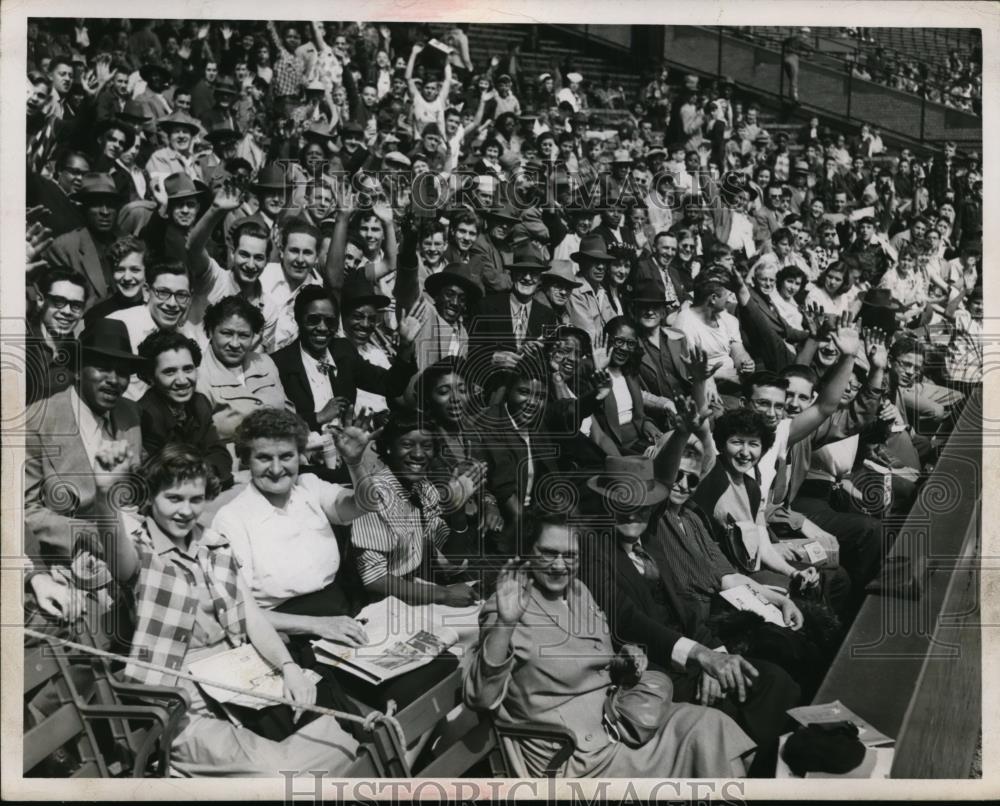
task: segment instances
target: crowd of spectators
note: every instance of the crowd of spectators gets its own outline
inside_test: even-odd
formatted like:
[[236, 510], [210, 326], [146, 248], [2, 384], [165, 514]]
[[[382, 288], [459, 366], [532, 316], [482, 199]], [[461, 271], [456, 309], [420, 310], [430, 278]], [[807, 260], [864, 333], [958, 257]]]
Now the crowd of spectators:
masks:
[[[184, 687], [192, 703], [171, 751], [172, 770], [186, 776], [271, 775], [283, 769], [344, 771], [356, 755], [359, 738], [329, 715], [289, 724], [230, 719], [182, 674], [196, 660], [247, 642], [283, 673], [286, 696], [298, 703], [344, 704], [343, 679], [313, 657], [309, 639], [365, 644], [360, 607], [391, 595], [409, 604], [480, 608], [481, 639], [464, 660], [464, 702], [504, 724], [569, 729], [576, 743], [564, 775], [632, 777], [772, 776], [788, 708], [811, 700], [894, 540], [882, 520], [905, 515], [982, 373], [982, 169], [948, 143], [930, 156], [885, 146], [877, 130], [804, 124], [796, 139], [768, 131], [764, 109], [729, 84], [661, 71], [633, 98], [609, 89], [603, 77], [555, 68], [527, 82], [516, 61], [473, 52], [462, 25], [430, 29], [374, 23], [80, 19], [29, 22], [27, 133], [28, 436], [24, 503], [30, 624], [76, 639], [81, 611], [119, 611], [133, 630], [90, 638], [130, 659], [122, 674], [135, 682]], [[650, 737], [621, 742], [603, 713], [608, 685], [662, 681], [674, 691]], [[721, 594], [741, 586], [777, 611], [779, 625], [742, 618]], [[518, 740], [529, 772], [540, 775], [555, 747], [543, 737]], [[397, 697], [416, 699], [455, 664], [435, 663]], [[587, 111], [598, 105], [621, 107], [621, 123], [605, 129]], [[26, 707], [27, 725], [47, 715], [44, 697]]]

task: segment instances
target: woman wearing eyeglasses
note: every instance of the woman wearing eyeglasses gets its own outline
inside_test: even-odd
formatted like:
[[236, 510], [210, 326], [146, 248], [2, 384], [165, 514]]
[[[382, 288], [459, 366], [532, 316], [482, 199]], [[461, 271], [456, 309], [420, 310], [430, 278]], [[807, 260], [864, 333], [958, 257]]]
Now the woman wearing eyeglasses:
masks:
[[604, 398], [603, 406], [599, 406], [593, 416], [595, 428], [591, 433], [592, 439], [602, 445], [607, 453], [623, 455], [652, 454], [653, 449], [662, 436], [662, 432], [645, 413], [639, 375], [643, 352], [635, 325], [623, 315], [609, 321], [604, 330], [607, 346], [608, 363], [607, 368], [611, 381], [611, 393]]

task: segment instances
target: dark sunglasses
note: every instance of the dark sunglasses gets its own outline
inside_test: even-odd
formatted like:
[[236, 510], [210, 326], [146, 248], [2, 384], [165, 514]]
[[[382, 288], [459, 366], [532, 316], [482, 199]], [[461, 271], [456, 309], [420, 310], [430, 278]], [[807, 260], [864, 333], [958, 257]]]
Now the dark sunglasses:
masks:
[[679, 483], [683, 478], [686, 482], [686, 486], [689, 491], [694, 491], [700, 482], [700, 478], [696, 473], [682, 471], [678, 471], [677, 477], [674, 482], [675, 485]]

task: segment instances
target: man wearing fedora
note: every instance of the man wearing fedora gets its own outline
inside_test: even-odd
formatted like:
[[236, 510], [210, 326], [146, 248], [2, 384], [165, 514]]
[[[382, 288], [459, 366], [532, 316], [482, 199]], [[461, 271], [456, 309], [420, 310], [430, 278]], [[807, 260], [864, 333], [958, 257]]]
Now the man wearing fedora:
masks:
[[[704, 580], [729, 578], [742, 581], [705, 531], [695, 534], [682, 533], [687, 544], [676, 547], [649, 525], [669, 516], [666, 507], [676, 507], [674, 486], [666, 486], [654, 472], [653, 461], [647, 458], [607, 456], [603, 472], [589, 479], [586, 487], [602, 501], [606, 519], [613, 519], [613, 524], [591, 529], [581, 541], [580, 576], [606, 615], [616, 641], [644, 646], [652, 667], [667, 673], [673, 683], [673, 701], [714, 706], [731, 716], [759, 746], [751, 774], [773, 774], [778, 739], [786, 721], [785, 710], [799, 704], [800, 690], [788, 674], [775, 664], [721, 651], [721, 642], [713, 636], [699, 610], [692, 606], [690, 592], [677, 584], [679, 573], [695, 566]], [[687, 448], [688, 430], [677, 428], [667, 446], [675, 458], [663, 470], [662, 479], [688, 477], [680, 468], [679, 448]]]
[[611, 304], [604, 286], [605, 277], [615, 259], [607, 250], [604, 239], [599, 235], [589, 234], [581, 239], [580, 249], [569, 257], [579, 266], [579, 277], [583, 282], [580, 287], [574, 289], [567, 302], [567, 310], [572, 324], [584, 330], [593, 342], [599, 333], [603, 332], [604, 326], [617, 315]]
[[139, 359], [132, 349], [126, 327], [122, 322], [102, 318], [85, 329], [80, 339], [80, 363], [70, 386], [29, 406], [25, 417], [31, 426], [26, 446], [25, 491], [26, 555], [44, 563], [67, 563], [73, 553], [76, 540], [97, 515], [96, 500], [99, 488], [94, 476], [128, 462], [137, 464], [141, 458], [140, 416], [136, 404], [123, 398], [130, 377], [139, 365]]
[[417, 365], [420, 371], [450, 356], [465, 358], [469, 352], [469, 337], [467, 326], [483, 295], [483, 291], [471, 266], [467, 263], [450, 263], [442, 270], [427, 277], [423, 284], [423, 295], [420, 290], [417, 261], [400, 261], [394, 290], [398, 310], [413, 311], [422, 296], [428, 301], [420, 330], [415, 339], [417, 350]]
[[166, 133], [168, 145], [153, 152], [146, 164], [146, 170], [155, 188], [156, 182], [176, 173], [185, 173], [193, 179], [202, 179], [192, 155], [193, 140], [201, 130], [199, 122], [188, 114], [179, 111], [158, 119], [157, 128]]
[[234, 130], [238, 129], [233, 108], [239, 94], [232, 78], [228, 76], [220, 76], [213, 87], [213, 102], [211, 107], [201, 115], [195, 114], [201, 121], [204, 128], [210, 130], [224, 127]]
[[540, 288], [542, 274], [550, 265], [533, 254], [520, 251], [515, 254], [514, 261], [506, 267], [512, 279], [512, 287], [509, 292], [487, 295], [480, 306], [470, 329], [470, 368], [489, 374], [481, 382], [488, 395], [490, 388], [495, 389], [502, 385], [506, 370], [512, 369], [519, 359], [519, 354], [525, 343], [549, 336], [557, 326], [556, 317], [549, 307], [535, 301], [534, 297]]
[[185, 261], [186, 245], [189, 233], [199, 216], [201, 205], [207, 190], [201, 182], [195, 182], [187, 173], [175, 173], [165, 178], [162, 183], [162, 197], [159, 209], [142, 228], [138, 237], [146, 243], [150, 258], [171, 261]]
[[684, 333], [666, 324], [669, 308], [662, 297], [658, 285], [649, 281], [639, 281], [633, 292], [628, 313], [636, 324], [636, 332], [643, 350], [639, 370], [643, 404], [646, 410], [660, 414], [674, 409], [673, 399], [679, 394], [688, 390], [688, 346]]
[[144, 109], [146, 115], [154, 122], [171, 114], [173, 110], [162, 94], [170, 82], [170, 72], [163, 64], [157, 61], [151, 61], [140, 68], [139, 73], [142, 80], [146, 83], [146, 88], [134, 98]]
[[571, 260], [553, 260], [548, 268], [541, 275], [541, 288], [535, 295], [535, 300], [548, 306], [552, 311], [558, 325], [571, 325], [570, 316], [566, 307], [569, 297], [573, 291], [584, 284], [577, 277], [574, 265]]
[[99, 173], [88, 173], [83, 178], [79, 190], [70, 197], [82, 207], [85, 225], [69, 231], [56, 238], [44, 255], [50, 264], [70, 267], [81, 273], [86, 279], [90, 289], [89, 305], [108, 295], [112, 270], [107, 261], [107, 251], [117, 237], [116, 220], [118, 211], [124, 201], [110, 176]]
[[510, 228], [520, 221], [517, 211], [507, 203], [501, 207], [489, 207], [481, 211], [485, 226], [479, 235], [471, 250], [469, 263], [473, 268], [479, 281], [487, 293], [497, 293], [509, 291], [513, 282], [505, 267], [512, 262], [513, 256], [508, 243]]

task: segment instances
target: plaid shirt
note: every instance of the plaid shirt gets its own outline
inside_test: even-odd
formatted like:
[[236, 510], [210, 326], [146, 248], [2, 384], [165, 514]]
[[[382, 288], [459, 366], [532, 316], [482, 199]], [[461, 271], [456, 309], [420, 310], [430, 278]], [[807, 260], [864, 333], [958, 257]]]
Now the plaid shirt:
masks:
[[282, 49], [274, 66], [273, 89], [275, 97], [297, 96], [302, 79], [302, 72], [298, 61], [295, 56]]
[[[167, 548], [155, 546], [148, 519], [131, 534], [141, 565], [130, 583], [134, 594], [135, 630], [132, 640], [131, 659], [167, 666], [181, 672], [195, 626], [200, 587], [210, 595], [218, 622], [225, 630], [227, 642], [235, 648], [247, 640], [245, 606], [238, 593], [239, 562], [224, 539], [210, 530], [197, 530], [187, 553], [173, 546]], [[179, 677], [129, 664], [125, 668], [125, 677], [145, 684], [176, 686]]]

